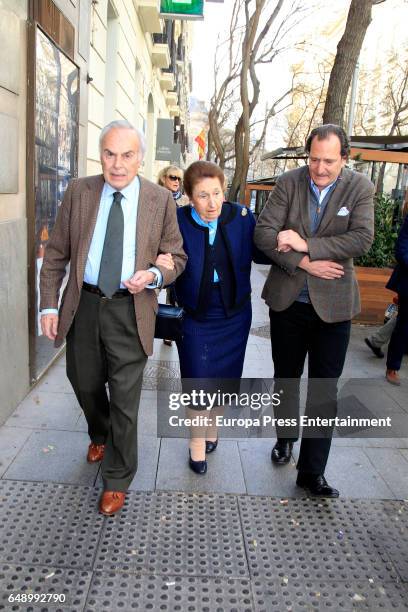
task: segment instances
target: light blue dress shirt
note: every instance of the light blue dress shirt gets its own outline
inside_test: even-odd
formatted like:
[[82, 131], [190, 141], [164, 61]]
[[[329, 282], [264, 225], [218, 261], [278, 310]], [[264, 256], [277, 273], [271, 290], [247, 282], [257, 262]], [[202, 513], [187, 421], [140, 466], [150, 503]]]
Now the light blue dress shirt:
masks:
[[[136, 224], [140, 185], [139, 177], [135, 177], [131, 183], [120, 191], [123, 196], [121, 203], [124, 221], [123, 253], [121, 279], [121, 287], [124, 288], [123, 281], [129, 279], [134, 273], [136, 249]], [[98, 285], [99, 272], [109, 214], [113, 201], [113, 195], [117, 190], [107, 183], [105, 183], [102, 192], [96, 223], [87, 259], [84, 275], [84, 282], [94, 285]]]
[[[192, 216], [195, 221], [200, 225], [209, 229], [209, 245], [213, 245], [216, 235], [218, 223], [218, 218], [213, 221], [207, 222], [201, 219], [201, 218], [195, 209], [192, 206]], [[214, 273], [213, 282], [219, 282], [219, 278], [217, 273], [214, 268]]]
[[[316, 199], [316, 201], [310, 198], [309, 205], [310, 227], [313, 234], [315, 233], [323, 216], [329, 198], [325, 201], [326, 196], [328, 195], [337, 183], [337, 179], [320, 191], [314, 182], [310, 177], [310, 187]], [[299, 295], [296, 299], [296, 301], [307, 303], [311, 303], [307, 283], [306, 281]]]
[[310, 184], [313, 192], [316, 196], [320, 205], [326, 195], [333, 186], [337, 181], [337, 179], [334, 181], [329, 185], [320, 191], [312, 179], [310, 179]]
[[[124, 219], [123, 255], [120, 287], [125, 288], [123, 281], [127, 280], [134, 274], [135, 268], [136, 246], [136, 226], [140, 187], [140, 178], [136, 176], [131, 183], [120, 191], [123, 196], [121, 203]], [[84, 282], [94, 285], [98, 285], [99, 271], [110, 208], [113, 202], [113, 194], [118, 190], [105, 182], [102, 192], [96, 223], [87, 259], [84, 275]], [[156, 274], [156, 280], [146, 288], [154, 289], [162, 284], [162, 275], [159, 269], [151, 266], [148, 270]], [[44, 309], [40, 313], [45, 314], [57, 313], [57, 309]]]

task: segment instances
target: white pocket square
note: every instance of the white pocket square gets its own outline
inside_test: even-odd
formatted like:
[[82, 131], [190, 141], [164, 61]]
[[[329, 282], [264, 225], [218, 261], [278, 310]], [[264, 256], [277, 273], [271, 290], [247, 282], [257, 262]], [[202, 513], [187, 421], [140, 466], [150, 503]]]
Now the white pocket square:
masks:
[[349, 215], [350, 212], [347, 207], [344, 206], [338, 211], [337, 216], [345, 216]]

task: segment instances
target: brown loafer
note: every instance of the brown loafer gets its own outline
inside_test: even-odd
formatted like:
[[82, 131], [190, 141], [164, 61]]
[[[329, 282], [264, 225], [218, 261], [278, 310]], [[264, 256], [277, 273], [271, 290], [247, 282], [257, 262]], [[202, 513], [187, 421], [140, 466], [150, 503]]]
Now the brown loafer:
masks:
[[98, 462], [102, 460], [104, 455], [105, 446], [104, 444], [100, 444], [90, 443], [88, 450], [87, 456], [87, 460], [89, 463], [93, 463]]
[[111, 516], [120, 510], [123, 506], [125, 501], [126, 493], [124, 492], [108, 491], [104, 491], [101, 497], [99, 505], [99, 509], [101, 513], [107, 516]]
[[398, 386], [402, 385], [401, 384], [400, 378], [398, 372], [399, 371], [389, 369], [387, 369], [386, 372], [386, 378], [389, 383]]

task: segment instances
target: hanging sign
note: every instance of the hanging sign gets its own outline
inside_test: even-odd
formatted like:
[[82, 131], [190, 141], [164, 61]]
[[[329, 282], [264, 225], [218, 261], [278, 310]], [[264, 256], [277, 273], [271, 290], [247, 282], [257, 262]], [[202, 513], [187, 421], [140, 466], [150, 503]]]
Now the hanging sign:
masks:
[[203, 10], [204, 0], [160, 0], [160, 13], [165, 18], [173, 18], [189, 20], [198, 19], [203, 19]]

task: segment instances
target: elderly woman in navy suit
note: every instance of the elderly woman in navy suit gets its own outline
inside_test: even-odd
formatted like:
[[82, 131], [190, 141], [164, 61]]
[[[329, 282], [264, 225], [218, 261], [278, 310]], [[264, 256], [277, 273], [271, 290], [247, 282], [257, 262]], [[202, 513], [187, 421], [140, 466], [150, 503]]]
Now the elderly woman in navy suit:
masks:
[[[190, 165], [184, 176], [184, 189], [190, 200], [190, 205], [177, 209], [179, 227], [183, 237], [183, 247], [189, 258], [184, 273], [177, 279], [176, 288], [177, 302], [184, 307], [186, 313], [183, 325], [183, 339], [177, 343], [182, 379], [237, 379], [241, 378], [245, 353], [252, 318], [250, 274], [254, 247], [253, 240], [255, 220], [250, 210], [244, 206], [224, 201], [225, 176], [216, 164], [205, 161], [198, 161]], [[195, 473], [204, 474], [207, 469], [206, 455], [216, 449], [218, 441], [216, 428], [213, 424], [206, 430], [205, 435], [194, 433], [190, 441], [189, 454], [189, 465]]]

